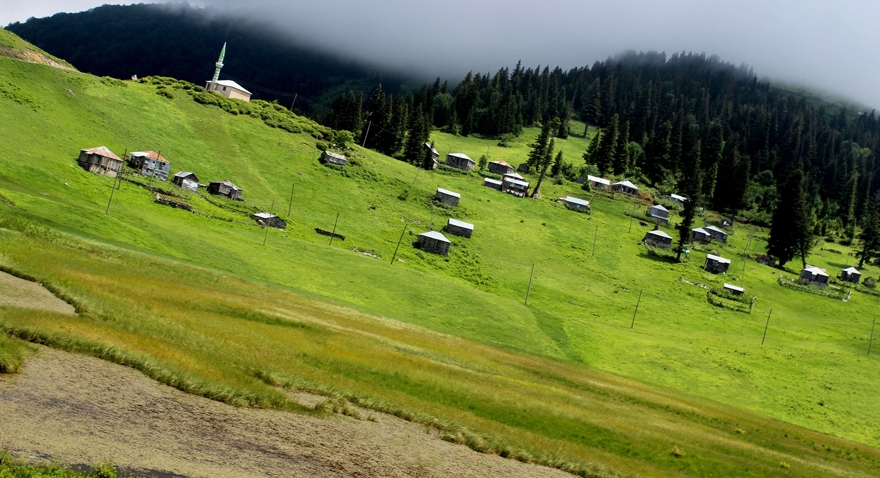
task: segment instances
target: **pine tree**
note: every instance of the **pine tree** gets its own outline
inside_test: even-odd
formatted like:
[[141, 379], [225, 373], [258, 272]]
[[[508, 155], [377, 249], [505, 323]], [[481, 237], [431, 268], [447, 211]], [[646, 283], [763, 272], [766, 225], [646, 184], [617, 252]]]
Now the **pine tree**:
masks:
[[614, 114], [611, 119], [607, 128], [603, 132], [602, 140], [599, 145], [598, 149], [593, 159], [602, 174], [606, 175], [613, 172], [614, 160], [617, 153], [616, 148], [618, 144], [618, 115]]
[[561, 171], [563, 163], [563, 151], [559, 151], [556, 156], [552, 164], [551, 171], [551, 177], [558, 177]]
[[614, 148], [614, 155], [612, 163], [612, 167], [613, 173], [617, 175], [622, 174], [630, 168], [630, 163], [629, 152], [627, 146], [629, 142], [629, 128], [630, 124], [627, 120], [619, 130], [617, 141]]
[[789, 176], [780, 194], [780, 198], [772, 219], [767, 248], [768, 254], [779, 259], [780, 267], [800, 254], [804, 267], [806, 267], [806, 256], [809, 251], [811, 238], [808, 213], [803, 189], [804, 177], [802, 170], [795, 170]]
[[539, 134], [534, 143], [531, 144], [532, 148], [527, 160], [527, 164], [532, 168], [539, 168], [546, 155], [549, 141], [550, 141], [551, 123], [550, 121], [545, 121]]
[[679, 191], [688, 198], [684, 205], [682, 213], [682, 221], [678, 227], [679, 237], [676, 260], [680, 260], [681, 254], [691, 240], [691, 230], [702, 190], [700, 165], [701, 157], [701, 141], [697, 140], [696, 144], [687, 152], [683, 155], [682, 162], [683, 175], [684, 179], [679, 185]]
[[593, 137], [587, 149], [584, 153], [582, 157], [586, 164], [595, 164], [596, 151], [598, 150], [599, 145], [601, 141], [601, 131], [597, 131]]
[[554, 139], [551, 138], [549, 144], [544, 153], [544, 156], [542, 157], [538, 166], [541, 170], [538, 181], [531, 195], [532, 199], [538, 197], [540, 193], [540, 187], [553, 157], [554, 143]]
[[413, 164], [418, 164], [423, 156], [424, 147], [429, 135], [423, 111], [421, 107], [416, 104], [415, 111], [410, 116], [409, 129], [404, 149], [404, 159]]
[[862, 221], [862, 231], [859, 237], [862, 243], [862, 249], [859, 259], [858, 268], [862, 268], [865, 261], [870, 259], [876, 252], [880, 251], [880, 191], [877, 191], [868, 201]]

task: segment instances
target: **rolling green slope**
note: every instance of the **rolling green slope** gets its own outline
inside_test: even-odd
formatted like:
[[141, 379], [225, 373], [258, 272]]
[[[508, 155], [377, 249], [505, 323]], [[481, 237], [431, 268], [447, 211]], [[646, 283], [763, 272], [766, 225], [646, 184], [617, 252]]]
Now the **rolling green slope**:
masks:
[[[30, 223], [106, 244], [121, 285], [142, 266], [154, 272], [180, 264], [186, 272], [156, 279], [156, 284], [186, 284], [198, 265], [221, 271], [244, 288], [254, 279], [371, 314], [483, 344], [565, 368], [564, 376], [608, 372], [658, 386], [672, 397], [699, 397], [873, 446], [880, 444], [880, 414], [875, 393], [880, 373], [875, 356], [865, 355], [877, 297], [856, 292], [847, 303], [778, 286], [780, 271], [749, 261], [744, 269], [739, 255], [746, 246], [750, 230], [739, 225], [727, 244], [693, 251], [688, 262], [678, 264], [648, 253], [639, 242], [649, 228], [641, 225], [646, 204], [639, 204], [634, 220], [629, 217], [630, 200], [595, 195], [592, 215], [574, 213], [553, 201], [559, 196], [585, 194], [578, 184], [546, 180], [540, 200], [520, 199], [483, 187], [480, 175], [417, 169], [358, 146], [350, 156], [358, 164], [341, 169], [323, 167], [316, 159], [322, 128], [299, 119], [301, 134], [268, 127], [262, 119], [196, 103], [185, 91], [171, 88], [173, 99], [158, 94], [156, 85], [96, 78], [85, 74], [0, 58], [0, 227], [27, 232]], [[310, 380], [402, 404], [510, 438], [521, 427], [536, 435], [518, 435], [522, 446], [536, 437], [545, 451], [561, 445], [570, 456], [591, 456], [559, 444], [580, 443], [577, 430], [561, 431], [552, 409], [501, 408], [507, 385], [496, 385], [498, 398], [489, 384], [462, 399], [426, 399], [425, 383], [443, 382], [442, 374], [408, 387], [391, 379], [403, 369], [381, 370], [382, 364], [370, 361], [362, 370], [375, 370], [377, 382], [359, 385], [348, 370], [314, 373]], [[181, 193], [200, 214], [158, 205], [144, 188], [123, 181], [106, 215], [113, 179], [90, 174], [75, 164], [79, 149], [102, 145], [116, 152], [153, 149], [172, 161], [172, 171], [194, 171], [203, 183], [227, 178], [244, 189], [245, 205], [231, 205]], [[134, 305], [77, 284], [77, 269], [63, 261], [40, 262], [38, 244], [19, 245], [16, 233], [5, 232], [0, 245], [0, 264], [40, 277], [49, 274], [58, 287], [90, 303], [96, 320], [64, 331], [48, 318], [0, 310], [0, 325], [99, 342], [101, 323]], [[174, 345], [125, 337], [140, 332], [138, 312], [107, 328], [115, 346], [167, 363], [203, 380], [245, 391], [254, 386], [252, 378], [223, 379], [225, 371], [260, 365], [247, 359], [235, 366], [210, 368], [209, 341], [192, 357], [181, 358], [167, 350]], [[509, 148], [498, 148], [493, 141], [433, 134], [439, 152], [461, 151], [476, 159], [483, 154], [515, 164], [524, 161], [534, 129]], [[472, 239], [455, 238], [448, 258], [413, 249], [415, 234], [443, 226], [449, 216], [476, 224]], [[590, 452], [631, 457], [620, 463], [608, 457], [597, 460], [635, 472], [664, 447], [659, 440], [645, 449], [621, 451], [638, 433], [621, 438], [591, 439]], [[752, 315], [708, 304], [705, 289], [679, 279], [715, 287], [727, 282], [743, 286], [758, 298]], [[651, 474], [727, 474], [736, 468], [684, 467], [664, 456]], [[286, 231], [262, 230], [241, 212], [271, 209], [289, 221]], [[832, 244], [842, 255], [818, 249], [810, 261], [833, 272], [853, 262], [846, 247]], [[724, 277], [700, 271], [706, 251], [734, 259], [729, 273]], [[438, 186], [462, 193], [458, 208], [432, 207], [430, 198]], [[555, 142], [569, 161], [577, 161], [588, 143], [580, 137]], [[332, 229], [338, 212], [342, 242], [315, 233], [315, 228]], [[763, 251], [767, 232], [755, 229], [750, 251]], [[162, 315], [162, 322], [185, 312], [185, 302]], [[389, 264], [405, 223], [408, 228], [394, 264]], [[533, 263], [536, 267], [528, 305], [523, 304]], [[272, 289], [273, 308], [291, 299]], [[765, 345], [760, 344], [769, 309], [773, 309]], [[253, 337], [271, 329], [248, 330], [247, 343], [259, 344]], [[548, 419], [543, 424], [523, 419], [533, 413]], [[876, 463], [866, 459], [863, 469], [876, 472]], [[292, 185], [295, 190], [290, 215], [286, 214]], [[95, 282], [112, 285], [113, 276]], [[248, 354], [236, 346], [229, 353]], [[536, 407], [543, 399], [529, 395]], [[577, 393], [574, 384], [562, 394]], [[500, 407], [478, 406], [484, 400]]]

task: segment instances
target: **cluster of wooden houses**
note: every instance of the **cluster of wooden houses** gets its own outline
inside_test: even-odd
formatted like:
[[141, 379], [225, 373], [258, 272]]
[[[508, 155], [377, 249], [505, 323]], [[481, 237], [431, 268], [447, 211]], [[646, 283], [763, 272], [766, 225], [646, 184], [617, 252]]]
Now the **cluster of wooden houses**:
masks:
[[522, 176], [515, 172], [512, 166], [502, 161], [489, 163], [489, 168], [490, 172], [497, 172], [502, 175], [502, 180], [498, 180], [490, 178], [484, 178], [484, 186], [519, 197], [524, 197], [528, 194], [528, 190], [530, 185]]
[[[419, 249], [430, 252], [442, 255], [447, 255], [452, 243], [440, 232], [432, 230], [418, 235], [418, 239], [417, 244]], [[447, 223], [444, 229], [447, 233], [458, 236], [468, 238], [472, 236], [474, 229], [474, 225], [470, 223], [452, 218], [449, 218]], [[435, 193], [434, 200], [443, 204], [454, 207], [459, 205], [461, 194], [438, 187]]]
[[[93, 148], [81, 149], [77, 163], [87, 171], [116, 178], [122, 172], [124, 161], [105, 146], [100, 146]], [[138, 171], [141, 175], [164, 181], [168, 179], [171, 169], [171, 162], [154, 151], [138, 151], [127, 155], [128, 166]], [[200, 185], [194, 172], [182, 171], [175, 174], [172, 178], [172, 183], [184, 189], [195, 191], [200, 187], [206, 188], [209, 193], [224, 196], [236, 200], [242, 200], [242, 190], [230, 181], [226, 180], [212, 182], [206, 185]]]

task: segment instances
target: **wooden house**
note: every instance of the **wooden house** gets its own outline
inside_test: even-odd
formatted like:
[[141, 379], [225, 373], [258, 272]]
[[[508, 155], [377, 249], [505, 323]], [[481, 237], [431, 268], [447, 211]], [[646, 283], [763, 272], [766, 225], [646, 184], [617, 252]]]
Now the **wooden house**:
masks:
[[452, 206], [458, 206], [460, 199], [460, 194], [455, 192], [443, 189], [438, 187], [433, 199], [443, 204], [446, 204]]
[[687, 198], [683, 196], [676, 194], [670, 194], [668, 197], [672, 200], [679, 203], [683, 203], [687, 201]]
[[673, 238], [664, 232], [659, 230], [652, 230], [647, 233], [642, 241], [647, 245], [652, 245], [657, 247], [666, 248], [671, 248], [672, 246]]
[[484, 178], [484, 182], [483, 185], [487, 187], [488, 187], [501, 191], [502, 187], [502, 181], [497, 180], [490, 178]]
[[801, 271], [800, 278], [803, 283], [807, 285], [813, 285], [821, 287], [827, 287], [828, 283], [829, 277], [825, 269], [823, 269], [810, 265], [809, 265]]
[[856, 284], [859, 282], [861, 274], [855, 267], [850, 267], [846, 269], [843, 269], [840, 274], [840, 280], [843, 281], [850, 282]]
[[488, 164], [488, 169], [490, 172], [498, 174], [503, 176], [508, 174], [512, 174], [516, 172], [514, 168], [509, 164], [504, 161], [493, 161]]
[[430, 231], [418, 235], [418, 244], [419, 248], [425, 251], [447, 256], [451, 243], [443, 234], [435, 231]]
[[445, 230], [449, 233], [455, 235], [464, 237], [469, 238], [471, 237], [474, 229], [474, 225], [466, 222], [457, 220], [449, 217]]
[[172, 183], [184, 189], [192, 191], [197, 191], [199, 185], [197, 176], [192, 172], [179, 172], [174, 175], [172, 179]]
[[141, 174], [145, 176], [150, 176], [163, 181], [167, 180], [171, 167], [171, 163], [165, 158], [153, 151], [147, 151], [145, 152], [134, 152], [129, 155], [128, 163], [130, 167], [140, 170]]
[[634, 184], [626, 180], [615, 183], [611, 185], [611, 190], [616, 193], [625, 194], [634, 197], [638, 197], [638, 188]]
[[722, 257], [710, 254], [707, 254], [705, 263], [704, 264], [704, 270], [711, 272], [720, 273], [726, 273], [730, 265], [731, 261], [730, 259], [722, 258]]
[[589, 201], [569, 196], [557, 200], [570, 209], [578, 211], [589, 212], [590, 208]]
[[591, 187], [604, 190], [606, 191], [610, 190], [611, 186], [610, 180], [604, 178], [588, 175], [587, 180]]
[[322, 154], [319, 161], [323, 164], [331, 164], [336, 165], [343, 166], [347, 165], [347, 158], [343, 155], [330, 151], [325, 150]]
[[93, 148], [81, 150], [77, 161], [80, 166], [87, 171], [112, 177], [116, 177], [122, 169], [122, 160], [105, 146], [101, 146]]
[[466, 155], [462, 153], [449, 153], [446, 157], [446, 164], [453, 167], [468, 171], [474, 170], [475, 163], [474, 161]]
[[714, 226], [709, 226], [703, 229], [708, 232], [712, 239], [718, 240], [719, 242], [726, 243], [728, 234], [724, 231]]
[[228, 80], [219, 80], [217, 81], [207, 81], [205, 88], [207, 90], [216, 92], [228, 98], [241, 100], [249, 103], [252, 93], [250, 92], [234, 81]]
[[524, 197], [527, 193], [529, 187], [529, 183], [524, 181], [515, 179], [511, 175], [505, 176], [502, 182], [502, 191], [519, 197]]
[[267, 226], [279, 229], [286, 229], [286, 222], [282, 219], [274, 215], [267, 212], [261, 212], [250, 215], [254, 219], [262, 226]]
[[665, 224], [668, 224], [669, 220], [669, 212], [664, 206], [660, 205], [653, 205], [647, 209], [646, 214], [647, 216], [652, 218]]
[[526, 163], [522, 163], [517, 167], [517, 171], [519, 172], [528, 173], [530, 172], [530, 166]]
[[432, 170], [436, 169], [439, 164], [440, 153], [428, 143], [424, 143], [424, 147], [426, 151], [431, 150], [431, 157], [429, 161], [427, 154], [423, 160], [422, 168], [426, 170]]
[[735, 295], [744, 295], [745, 289], [741, 287], [726, 283], [723, 284], [723, 289], [730, 292]]
[[242, 190], [228, 180], [210, 182], [207, 189], [210, 194], [225, 196], [234, 200], [242, 200]]
[[696, 228], [691, 230], [691, 241], [704, 244], [708, 244], [711, 240], [711, 236], [708, 231], [702, 228]]

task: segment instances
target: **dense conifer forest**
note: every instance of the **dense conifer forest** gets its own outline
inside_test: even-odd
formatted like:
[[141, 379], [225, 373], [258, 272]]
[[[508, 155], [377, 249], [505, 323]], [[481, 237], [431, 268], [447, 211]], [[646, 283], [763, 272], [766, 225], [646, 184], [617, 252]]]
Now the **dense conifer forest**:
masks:
[[[573, 119], [599, 129], [582, 158], [558, 158], [549, 173], [572, 180], [588, 174], [608, 175], [652, 186], [660, 193], [684, 193], [700, 204], [761, 225], [777, 223], [771, 236], [772, 254], [784, 260], [802, 257], [810, 242], [804, 235], [829, 237], [847, 242], [880, 234], [871, 230], [878, 202], [870, 200], [880, 188], [876, 157], [880, 132], [875, 112], [855, 111], [775, 88], [746, 66], [736, 66], [702, 53], [627, 52], [590, 66], [566, 70], [544, 66], [503, 68], [494, 73], [469, 73], [457, 83], [438, 79], [408, 94], [400, 76], [378, 75], [366, 67], [295, 46], [264, 33], [252, 25], [217, 18], [207, 21], [195, 7], [104, 6], [79, 14], [60, 14], [7, 27], [26, 39], [91, 73], [124, 78], [136, 73], [171, 76], [199, 83], [208, 78], [223, 40], [233, 45], [223, 73], [247, 86], [260, 85], [257, 96], [286, 100], [278, 93], [295, 90], [305, 97], [342, 89], [329, 108], [314, 108], [308, 113], [333, 129], [346, 130], [367, 147], [418, 165], [424, 158], [424, 146], [434, 128], [455, 134], [496, 138], [502, 147], [528, 127], [543, 127], [550, 136], [587, 135], [587, 129], [572, 130]], [[546, 140], [528, 160], [534, 166], [548, 156]], [[866, 241], [864, 255], [871, 256], [877, 240]], [[786, 216], [786, 227], [772, 218]]]

